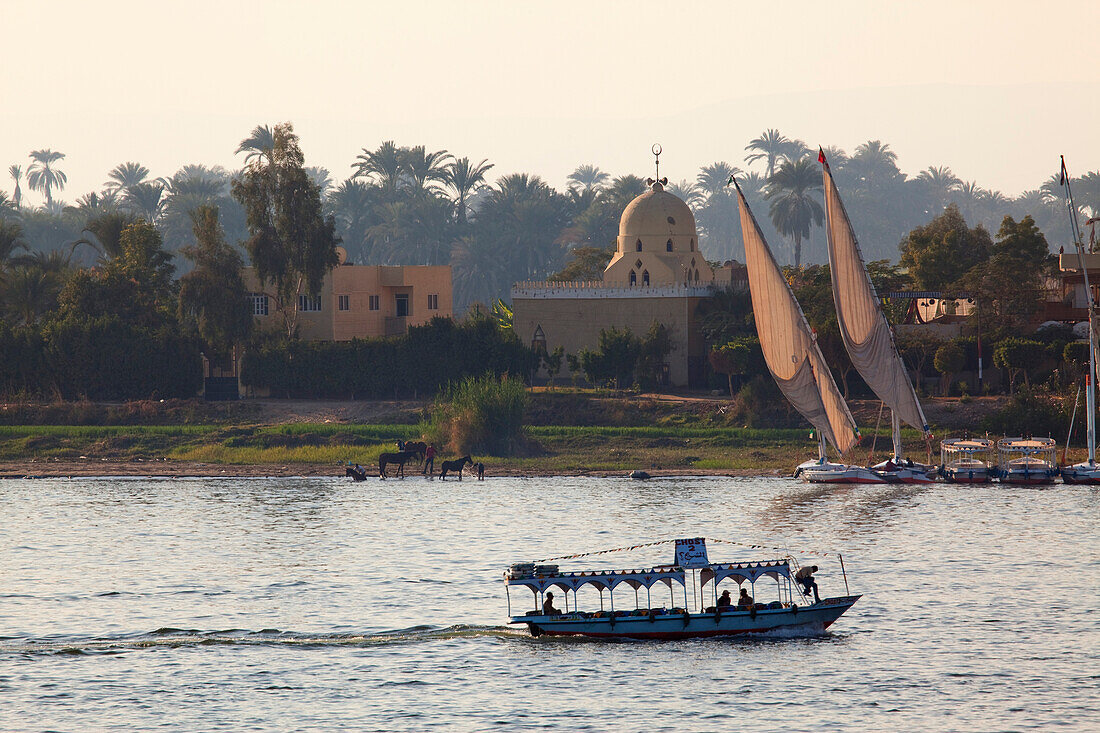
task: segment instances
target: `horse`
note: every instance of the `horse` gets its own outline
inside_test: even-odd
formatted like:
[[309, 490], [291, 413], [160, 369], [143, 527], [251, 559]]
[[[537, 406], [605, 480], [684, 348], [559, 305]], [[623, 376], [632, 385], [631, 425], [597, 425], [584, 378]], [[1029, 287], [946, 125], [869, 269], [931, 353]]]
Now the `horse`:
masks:
[[395, 464], [399, 467], [396, 475], [398, 475], [404, 478], [404, 465], [415, 455], [407, 450], [393, 453], [382, 453], [379, 457], [379, 477], [383, 479], [387, 478], [386, 467], [389, 464]]
[[465, 465], [473, 465], [474, 463], [468, 454], [460, 459], [441, 462], [441, 467], [440, 476], [441, 480], [445, 480], [445, 477], [449, 471], [456, 471], [460, 482], [462, 479], [462, 470]]
[[410, 453], [417, 457], [417, 464], [422, 463], [425, 457], [427, 449], [427, 443], [420, 441], [422, 442], [405, 442], [400, 450]]
[[364, 481], [366, 478], [366, 471], [356, 464], [355, 466], [347, 465], [345, 475], [352, 477], [355, 482]]

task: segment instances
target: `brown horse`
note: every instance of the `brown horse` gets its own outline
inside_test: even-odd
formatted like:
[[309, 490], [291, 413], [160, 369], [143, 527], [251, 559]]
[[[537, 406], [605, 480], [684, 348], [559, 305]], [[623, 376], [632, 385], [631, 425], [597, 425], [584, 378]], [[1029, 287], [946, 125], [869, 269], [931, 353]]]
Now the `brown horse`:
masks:
[[426, 455], [427, 447], [425, 442], [419, 441], [421, 442], [407, 442], [403, 444], [402, 450], [410, 453], [417, 457], [417, 464], [422, 463]]
[[388, 477], [386, 469], [387, 465], [391, 464], [395, 464], [399, 467], [395, 475], [404, 478], [404, 468], [406, 463], [413, 457], [413, 453], [406, 451], [401, 451], [393, 453], [382, 453], [379, 457], [379, 476], [382, 480]]

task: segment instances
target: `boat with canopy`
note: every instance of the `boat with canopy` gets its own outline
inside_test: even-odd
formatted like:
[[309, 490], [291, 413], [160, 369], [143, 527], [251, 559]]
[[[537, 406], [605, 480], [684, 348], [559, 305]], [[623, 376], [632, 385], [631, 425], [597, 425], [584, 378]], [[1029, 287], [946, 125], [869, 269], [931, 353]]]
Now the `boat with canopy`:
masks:
[[1071, 222], [1071, 229], [1088, 305], [1088, 319], [1089, 353], [1088, 370], [1085, 377], [1086, 405], [1086, 438], [1088, 453], [1087, 461], [1062, 467], [1060, 471], [1063, 481], [1072, 484], [1100, 484], [1100, 465], [1096, 460], [1096, 384], [1097, 364], [1100, 360], [1097, 356], [1098, 343], [1095, 299], [1090, 284], [1085, 258], [1085, 250], [1077, 216], [1077, 211], [1072, 194], [1069, 176], [1063, 156], [1061, 160], [1060, 180], [1065, 189], [1065, 199]]
[[987, 438], [946, 438], [941, 443], [941, 459], [940, 474], [947, 482], [973, 484], [990, 483], [997, 473], [997, 469], [991, 462], [991, 457], [994, 447], [993, 441]]
[[1059, 473], [1056, 462], [1056, 443], [1053, 438], [1015, 437], [1006, 437], [998, 441], [998, 463], [999, 479], [1001, 483], [1030, 485], [1051, 484]]
[[[850, 595], [842, 557], [837, 554], [847, 594], [815, 601], [805, 595], [795, 577], [799, 567], [790, 555], [762, 561], [712, 563], [707, 556], [706, 537], [670, 540], [512, 565], [504, 575], [510, 624], [526, 625], [533, 636], [550, 635], [642, 639], [682, 639], [768, 632], [779, 628], [816, 634], [824, 631], [862, 596]], [[672, 564], [620, 570], [590, 570], [562, 571], [552, 562], [675, 544]], [[510, 590], [522, 588], [532, 593], [534, 609], [513, 613]], [[733, 585], [750, 593], [751, 603], [723, 605], [719, 585], [728, 591]], [[591, 600], [598, 591], [599, 610], [581, 610], [578, 590]], [[564, 596], [561, 610], [550, 605], [555, 588]], [[781, 549], [747, 545], [759, 549]]]
[[[818, 458], [799, 464], [794, 475], [810, 482], [831, 483], [885, 483], [885, 478], [862, 466], [849, 465], [842, 460], [861, 440], [858, 428], [816, 341], [816, 337], [770, 249], [741, 189], [734, 178], [737, 195], [755, 325], [766, 364], [777, 385], [788, 401], [815, 429], [818, 440]], [[835, 463], [828, 460], [827, 443], [840, 454], [842, 462]]]
[[871, 468], [890, 481], [909, 483], [930, 483], [935, 481], [938, 467], [916, 463], [902, 456], [901, 423], [906, 423], [922, 432], [930, 450], [931, 433], [911, 380], [894, 342], [893, 332], [882, 310], [878, 296], [869, 276], [861, 250], [823, 151], [819, 151], [819, 160], [822, 164], [826, 215], [826, 227], [833, 295], [840, 333], [853, 365], [870, 388], [891, 411], [893, 457]]

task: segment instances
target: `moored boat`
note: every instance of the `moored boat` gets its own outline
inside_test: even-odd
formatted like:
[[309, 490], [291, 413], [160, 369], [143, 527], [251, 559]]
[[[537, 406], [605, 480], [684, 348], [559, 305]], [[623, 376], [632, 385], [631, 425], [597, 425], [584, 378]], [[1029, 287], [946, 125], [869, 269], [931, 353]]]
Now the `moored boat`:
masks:
[[[646, 546], [676, 542], [674, 563], [639, 569], [560, 571], [558, 566], [541, 563], [516, 563], [505, 574], [510, 624], [526, 625], [533, 636], [551, 635], [631, 639], [685, 639], [767, 632], [780, 629], [813, 633], [824, 631], [857, 601], [862, 595], [846, 595], [811, 601], [802, 591], [790, 558], [748, 562], [712, 563], [707, 559], [705, 538], [660, 541]], [[718, 586], [724, 584], [752, 589], [750, 603], [723, 605]], [[532, 592], [535, 608], [519, 614], [512, 612], [510, 589], [523, 587]], [[599, 593], [600, 610], [580, 610], [577, 593], [591, 586]], [[775, 586], [775, 599], [759, 603], [757, 583], [765, 579], [760, 585]], [[615, 608], [616, 587], [621, 600], [623, 584], [630, 590], [626, 607]], [[559, 589], [564, 597], [563, 609], [550, 607], [554, 589]], [[665, 604], [653, 597], [666, 593], [669, 602]], [[847, 580], [841, 559], [841, 568], [847, 592]]]
[[895, 344], [893, 331], [885, 316], [877, 293], [868, 273], [861, 249], [823, 151], [818, 151], [823, 170], [826, 229], [833, 296], [840, 334], [853, 365], [867, 384], [891, 412], [893, 457], [871, 468], [890, 482], [913, 483], [933, 483], [936, 479], [936, 467], [904, 459], [901, 435], [902, 421], [919, 430], [929, 446], [932, 436], [911, 380]]
[[1006, 484], [1037, 485], [1053, 483], [1059, 472], [1056, 463], [1056, 442], [1051, 438], [1040, 438], [1006, 437], [998, 441], [998, 463], [999, 481]]
[[1086, 440], [1088, 452], [1087, 460], [1077, 464], [1062, 466], [1060, 472], [1063, 482], [1070, 484], [1100, 485], [1100, 465], [1096, 460], [1096, 386], [1098, 341], [1096, 322], [1097, 318], [1094, 294], [1089, 281], [1088, 269], [1086, 265], [1084, 244], [1077, 218], [1077, 209], [1072, 197], [1071, 182], [1063, 157], [1061, 161], [1061, 181], [1065, 188], [1065, 197], [1071, 223], [1071, 229], [1088, 305], [1089, 325], [1089, 354], [1088, 371], [1085, 377], [1086, 399]]
[[989, 483], [996, 476], [997, 470], [991, 463], [990, 458], [994, 445], [992, 440], [985, 438], [946, 438], [941, 443], [941, 461], [940, 474], [947, 482], [974, 484]]
[[736, 188], [755, 325], [765, 362], [778, 387], [792, 406], [815, 428], [818, 441], [818, 458], [798, 465], [793, 476], [814, 483], [884, 483], [884, 479], [862, 466], [830, 462], [827, 456], [827, 445], [831, 445], [843, 459], [859, 444], [860, 433], [817, 343], [816, 337], [770, 249], [736, 179], [732, 179]]

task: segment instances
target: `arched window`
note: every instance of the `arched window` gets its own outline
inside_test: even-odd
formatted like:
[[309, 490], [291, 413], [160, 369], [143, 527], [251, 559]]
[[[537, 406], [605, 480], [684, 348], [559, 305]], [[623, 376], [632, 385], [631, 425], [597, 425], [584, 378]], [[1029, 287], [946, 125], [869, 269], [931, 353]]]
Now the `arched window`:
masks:
[[673, 251], [673, 243], [671, 239], [668, 239], [666, 243], [666, 251], [671, 252]]
[[694, 251], [694, 240], [693, 237], [690, 241], [690, 251]]
[[699, 272], [700, 271], [696, 270], [694, 272], [694, 281], [698, 282], [699, 278]]
[[637, 281], [637, 276], [635, 271], [631, 269], [629, 277], [629, 283], [632, 287], [636, 285]]
[[647, 269], [643, 273], [643, 286], [649, 286], [650, 282], [650, 277]]
[[636, 242], [636, 251], [641, 252], [642, 250], [642, 243], [639, 237]]

